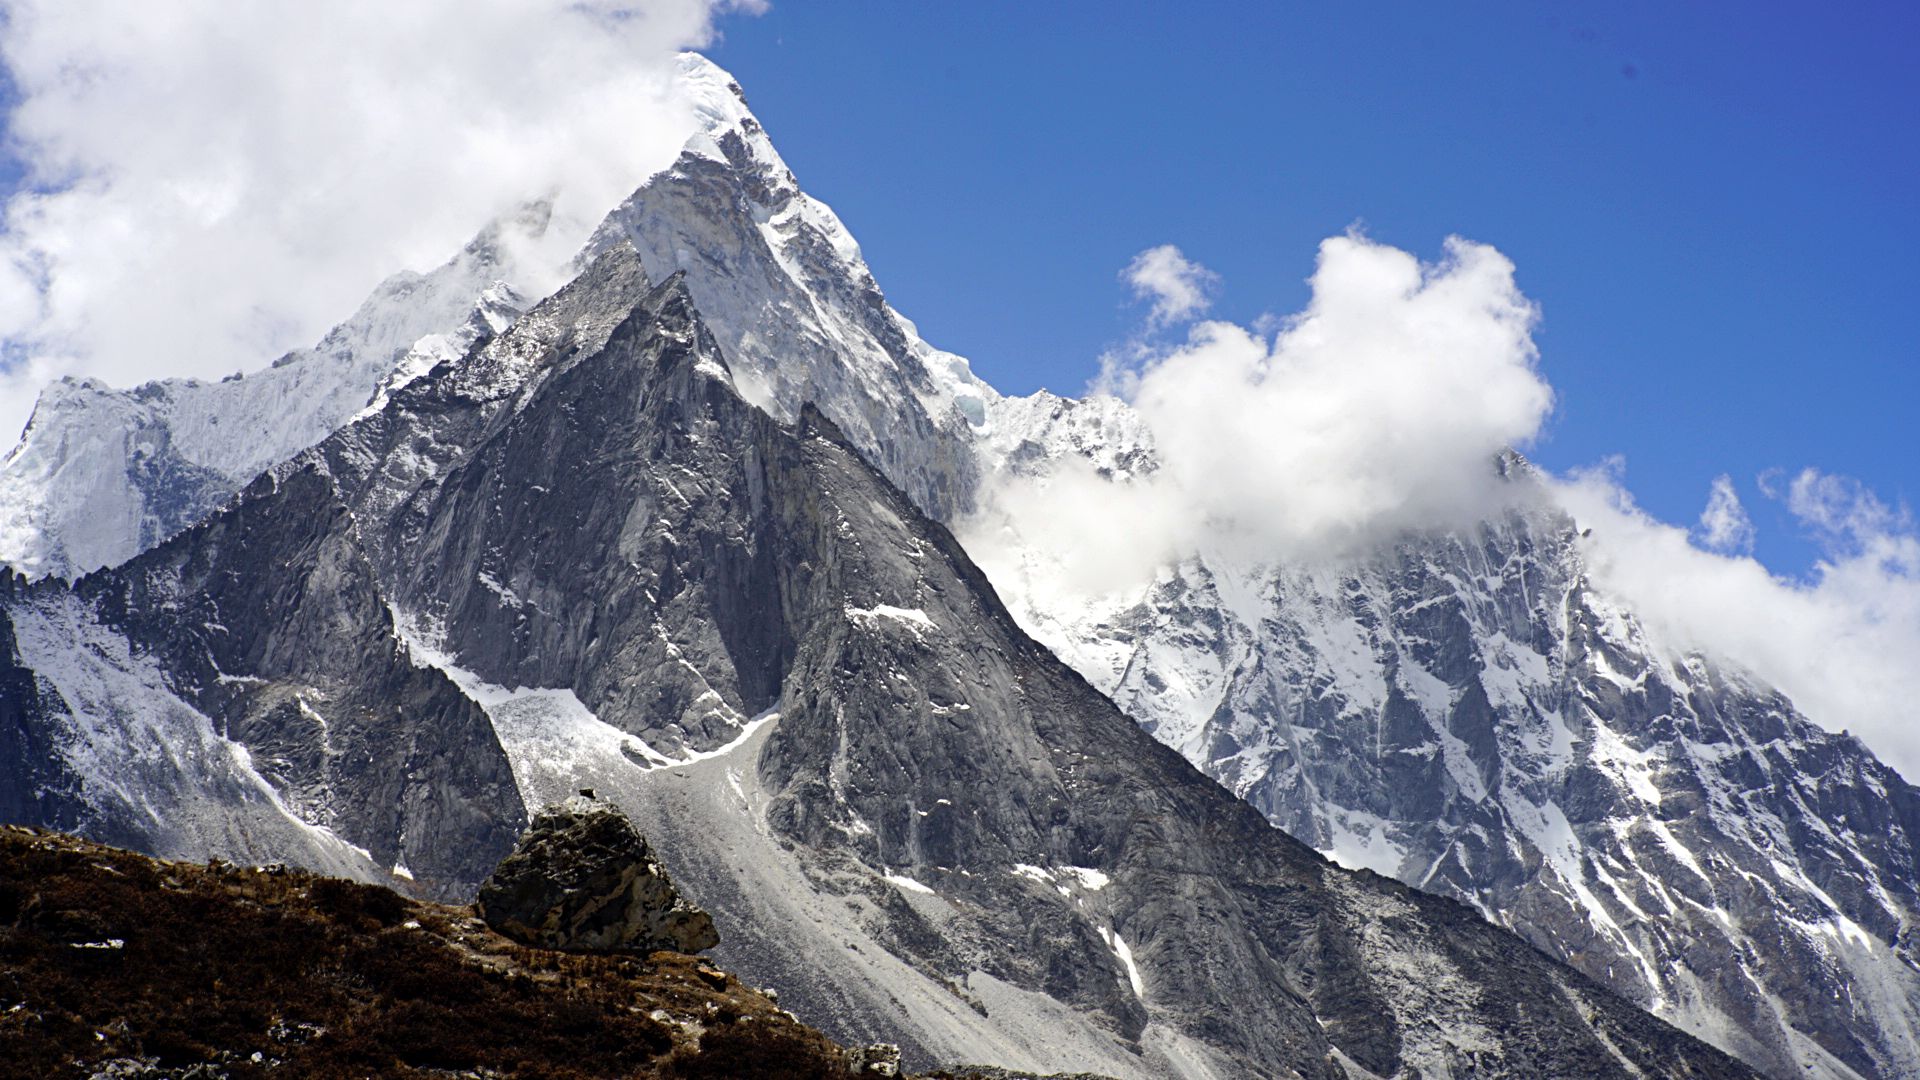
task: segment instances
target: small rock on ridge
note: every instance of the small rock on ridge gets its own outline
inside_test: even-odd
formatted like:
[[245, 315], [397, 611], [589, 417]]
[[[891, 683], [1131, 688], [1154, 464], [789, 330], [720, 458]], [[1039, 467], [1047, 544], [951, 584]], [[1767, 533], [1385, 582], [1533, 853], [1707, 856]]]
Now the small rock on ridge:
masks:
[[631, 821], [614, 806], [580, 795], [540, 811], [512, 851], [481, 887], [477, 906], [488, 925], [504, 935], [534, 946], [571, 951], [650, 953], [661, 948], [691, 954], [713, 947], [719, 941], [710, 915], [679, 895], [666, 871]]

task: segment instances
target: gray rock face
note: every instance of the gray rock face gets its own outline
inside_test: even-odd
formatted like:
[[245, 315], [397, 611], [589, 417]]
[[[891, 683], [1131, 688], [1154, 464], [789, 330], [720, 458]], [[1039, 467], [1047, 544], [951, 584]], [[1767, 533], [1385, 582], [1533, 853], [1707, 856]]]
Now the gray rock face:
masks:
[[[273, 791], [291, 790], [327, 762], [329, 790], [403, 817], [354, 832], [402, 853], [424, 889], [458, 890], [474, 862], [522, 819], [480, 763], [506, 760], [524, 801], [540, 804], [585, 782], [622, 806], [673, 859], [680, 889], [728, 924], [727, 965], [852, 1044], [897, 1039], [910, 1062], [992, 1059], [1042, 1072], [1336, 1078], [1352, 1075], [1751, 1076], [1739, 1063], [1654, 1019], [1455, 903], [1331, 865], [1155, 741], [1018, 626], [953, 538], [870, 466], [834, 423], [808, 408], [788, 427], [743, 400], [681, 277], [645, 291], [636, 254], [617, 246], [540, 310], [248, 490], [234, 506], [126, 568], [82, 580], [68, 624], [84, 621], [101, 673], [231, 718], [206, 743], [288, 763]], [[405, 739], [387, 754], [302, 755], [322, 729], [256, 711], [325, 675], [343, 697], [387, 705], [327, 713], [327, 740]], [[90, 685], [42, 643], [19, 656], [78, 715]], [[61, 599], [39, 585], [5, 603], [19, 630]], [[140, 772], [119, 764], [96, 780], [144, 791]], [[283, 809], [229, 799], [232, 814], [256, 822]]]
[[539, 812], [513, 850], [479, 889], [478, 906], [489, 927], [527, 944], [568, 951], [635, 952], [644, 955], [660, 949], [696, 954], [720, 942], [710, 915], [680, 897], [665, 868], [630, 820], [614, 806], [577, 796]]
[[467, 896], [517, 835], [524, 811], [509, 768], [483, 712], [439, 671], [416, 666], [394, 638], [391, 617], [331, 476], [307, 467], [260, 478], [229, 508], [122, 567], [90, 575], [71, 585], [57, 579], [14, 584], [4, 601], [19, 674], [0, 712], [15, 716], [17, 736], [42, 751], [9, 763], [1, 804], [42, 811], [25, 819], [170, 857], [293, 862], [364, 879], [418, 875], [423, 891], [436, 896]]

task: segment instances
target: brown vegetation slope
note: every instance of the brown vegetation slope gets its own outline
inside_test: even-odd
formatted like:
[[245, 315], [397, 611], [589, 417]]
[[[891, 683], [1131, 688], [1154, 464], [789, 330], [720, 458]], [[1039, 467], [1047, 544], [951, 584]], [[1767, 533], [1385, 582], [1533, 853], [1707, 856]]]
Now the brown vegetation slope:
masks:
[[649, 958], [558, 953], [521, 946], [492, 932], [467, 908], [415, 901], [385, 889], [284, 869], [170, 863], [58, 834], [0, 827], [0, 1076], [264, 1076], [508, 1076], [530, 1078], [846, 1077], [848, 1054], [761, 994], [693, 957], [660, 951]]

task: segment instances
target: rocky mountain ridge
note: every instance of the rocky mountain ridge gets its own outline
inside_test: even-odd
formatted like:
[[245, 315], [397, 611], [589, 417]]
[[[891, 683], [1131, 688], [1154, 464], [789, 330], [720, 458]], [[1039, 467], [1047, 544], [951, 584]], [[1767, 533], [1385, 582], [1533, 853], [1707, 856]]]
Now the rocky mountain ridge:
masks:
[[[367, 854], [358, 872], [409, 877], [422, 892], [469, 892], [533, 807], [584, 784], [628, 812], [674, 862], [678, 886], [730, 928], [720, 959], [844, 1039], [896, 1034], [912, 1061], [973, 1060], [1131, 1075], [1349, 1077], [1473, 1070], [1482, 1075], [1749, 1076], [1740, 1064], [1671, 1029], [1452, 903], [1328, 864], [1158, 744], [1017, 627], [951, 536], [878, 475], [835, 424], [808, 408], [788, 428], [743, 399], [681, 276], [650, 286], [635, 252], [618, 246], [498, 338], [396, 391], [381, 409], [271, 472], [207, 522], [123, 566], [81, 580], [15, 585], [4, 606], [17, 632], [58, 610], [94, 629], [103, 664], [145, 670], [149, 700], [198, 714], [227, 762], [203, 785], [185, 760], [158, 778], [242, 836], [298, 811], [237, 794], [221, 778], [242, 763], [275, 770], [272, 793], [322, 786], [335, 793], [324, 829]], [[67, 751], [69, 810], [82, 819], [104, 804], [123, 828], [165, 826], [123, 771], [88, 773], [117, 736], [75, 715], [81, 682], [58, 667], [33, 670], [38, 704], [14, 722]], [[338, 753], [347, 740], [400, 739], [405, 751]]]
[[400, 272], [381, 284], [356, 312], [313, 347], [288, 353], [266, 368], [213, 381], [167, 378], [122, 391], [94, 379], [63, 379], [44, 390], [19, 442], [0, 463], [0, 563], [28, 576], [71, 576], [125, 561], [206, 517], [264, 469], [321, 440], [403, 382], [506, 328], [529, 301], [514, 289], [516, 244], [545, 228], [547, 209], [537, 203], [492, 224], [442, 266], [424, 274]]
[[[1862, 1078], [1920, 1070], [1920, 963], [1912, 938], [1920, 873], [1915, 790], [1856, 741], [1821, 730], [1756, 675], [1664, 642], [1591, 580], [1582, 530], [1508, 457], [1514, 509], [1473, 535], [1415, 536], [1352, 565], [1274, 566], [1201, 555], [1132, 595], [1089, 598], [1062, 583], [1066, 569], [1032, 546], [1014, 566], [994, 560], [994, 584], [1029, 630], [1149, 730], [1321, 852], [1456, 897], [1662, 1016], [1780, 1074]], [[656, 268], [679, 270], [734, 365], [757, 364], [755, 401], [784, 416], [813, 400], [876, 465], [938, 519], [963, 526], [979, 503], [930, 495], [926, 475], [1040, 478], [1076, 461], [1121, 484], [1157, 468], [1151, 432], [1125, 403], [1111, 397], [1003, 396], [972, 376], [961, 360], [928, 347], [885, 302], [839, 220], [811, 206], [729, 81], [708, 138], [608, 219]], [[860, 390], [822, 367], [795, 339], [827, 341], [868, 380], [946, 377], [939, 396]], [[929, 400], [967, 420], [928, 430]], [[874, 409], [904, 411], [910, 421], [875, 433]]]

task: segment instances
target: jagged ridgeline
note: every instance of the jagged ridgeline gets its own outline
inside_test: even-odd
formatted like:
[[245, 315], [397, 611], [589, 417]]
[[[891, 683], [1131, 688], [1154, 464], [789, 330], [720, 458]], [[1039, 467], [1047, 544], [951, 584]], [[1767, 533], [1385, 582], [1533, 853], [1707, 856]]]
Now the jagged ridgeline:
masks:
[[[830, 421], [809, 408], [790, 427], [743, 400], [680, 275], [651, 286], [632, 248], [613, 245], [574, 282], [492, 342], [393, 393], [385, 407], [261, 478], [231, 507], [117, 570], [10, 590], [6, 610], [38, 694], [8, 719], [62, 750], [8, 787], [43, 792], [50, 820], [164, 852], [202, 845], [287, 854], [368, 876], [398, 874], [433, 895], [469, 895], [535, 807], [585, 785], [628, 812], [673, 865], [680, 888], [726, 927], [719, 959], [839, 1038], [900, 1037], [912, 1062], [969, 1060], [1131, 1075], [1383, 1076], [1451, 1070], [1506, 1076], [1748, 1075], [1742, 1065], [1643, 1013], [1454, 903], [1331, 865], [1155, 741], [1016, 625], [952, 537], [868, 465]], [[152, 754], [127, 749], [145, 723]]]
[[[451, 898], [469, 896], [534, 807], [591, 783], [636, 813], [709, 908], [750, 913], [724, 950], [780, 970], [846, 1038], [889, 1037], [904, 1006], [926, 1059], [982, 1058], [1111, 1072], [1284, 1072], [1322, 1046], [1347, 1071], [1479, 1066], [1529, 1076], [1511, 1024], [1567, 1032], [1499, 977], [1457, 956], [1473, 914], [1322, 869], [1299, 846], [1242, 836], [1246, 815], [1125, 726], [1099, 694], [1312, 849], [1458, 899], [1610, 989], [1778, 1076], [1890, 1077], [1920, 1071], [1914, 790], [1855, 741], [1821, 732], [1758, 678], [1666, 646], [1588, 579], [1575, 523], [1528, 501], [1470, 535], [1417, 537], [1351, 567], [1182, 564], [1142, 596], [1074, 604], [1039, 557], [993, 582], [1021, 624], [1093, 685], [1091, 691], [1020, 633], [940, 524], [962, 521], [983, 478], [1085, 462], [1116, 477], [1155, 469], [1151, 432], [1120, 401], [1001, 397], [889, 307], [843, 224], [800, 188], [724, 71], [689, 56], [681, 73], [702, 122], [681, 158], [608, 215], [570, 285], [523, 316], [492, 229], [434, 274], [396, 277], [316, 349], [226, 384], [55, 388], [0, 474], [0, 556], [37, 575], [138, 558], [73, 585], [0, 583], [0, 813], [170, 854], [300, 862]], [[1379, 896], [1410, 906], [1411, 938], [1366, 914]], [[1155, 874], [1122, 877], [1119, 850], [1165, 850]], [[1586, 1014], [1592, 988], [1540, 995]], [[212, 518], [259, 464], [288, 457]], [[1333, 1020], [1328, 995], [1351, 982], [1351, 1008]], [[1280, 865], [1331, 890], [1295, 889]]]

